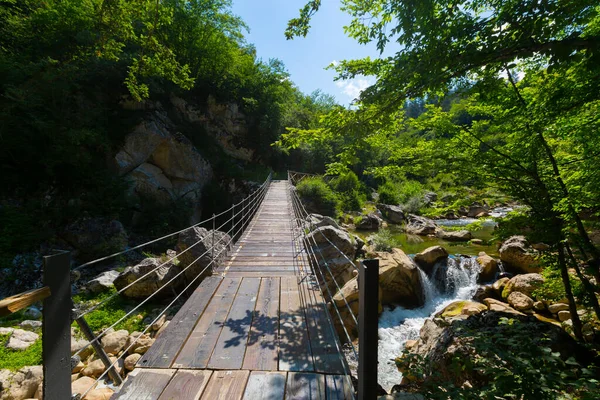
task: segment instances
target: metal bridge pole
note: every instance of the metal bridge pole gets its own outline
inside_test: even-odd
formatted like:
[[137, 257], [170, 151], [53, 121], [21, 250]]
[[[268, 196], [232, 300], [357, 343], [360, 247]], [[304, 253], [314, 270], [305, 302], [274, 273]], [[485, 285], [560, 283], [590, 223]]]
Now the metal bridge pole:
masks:
[[231, 230], [232, 232], [231, 237], [233, 241], [235, 238], [235, 202], [232, 206], [232, 226]]
[[358, 400], [369, 400], [377, 398], [378, 384], [377, 380], [378, 364], [378, 319], [379, 287], [378, 283], [379, 279], [379, 259], [364, 260], [360, 265], [358, 281], [359, 291], [359, 307], [358, 324], [359, 344], [358, 377]]
[[43, 395], [45, 400], [63, 400], [71, 398], [71, 373], [72, 369], [71, 362], [71, 308], [72, 304], [71, 295], [70, 264], [71, 258], [68, 252], [44, 257], [43, 279], [44, 285], [50, 289], [51, 295], [44, 300], [43, 305], [42, 334], [43, 384]]
[[95, 336], [83, 316], [75, 319], [81, 331], [86, 338], [91, 344], [97, 355], [104, 365], [108, 369], [108, 374], [113, 381], [116, 386], [120, 386], [123, 382], [121, 377], [115, 368], [116, 367], [111, 366], [112, 362], [102, 346], [98, 341], [99, 339], [95, 337]]
[[214, 269], [215, 258], [214, 254], [215, 240], [215, 233], [216, 225], [215, 221], [216, 217], [214, 213], [213, 212], [212, 223], [213, 221], [212, 233], [212, 237], [211, 254], [211, 258], [213, 262], [213, 266], [212, 268]]

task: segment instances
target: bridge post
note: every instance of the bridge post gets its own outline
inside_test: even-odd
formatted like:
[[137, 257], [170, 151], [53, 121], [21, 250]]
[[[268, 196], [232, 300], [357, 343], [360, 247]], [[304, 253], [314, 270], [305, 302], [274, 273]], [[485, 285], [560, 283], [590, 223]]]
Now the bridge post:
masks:
[[378, 385], [377, 379], [378, 367], [378, 348], [379, 280], [379, 259], [371, 259], [365, 260], [360, 264], [358, 281], [359, 291], [359, 307], [358, 324], [359, 344], [358, 377], [358, 399], [361, 400], [377, 399]]
[[58, 254], [44, 257], [43, 280], [45, 286], [49, 287], [51, 294], [43, 303], [42, 336], [43, 382], [43, 394], [45, 400], [62, 400], [71, 398], [71, 373], [72, 369], [71, 360], [71, 308], [72, 304], [71, 295], [70, 265], [71, 257], [69, 252], [63, 252]]
[[231, 231], [232, 229], [232, 235], [231, 233], [232, 240], [235, 240], [235, 203], [233, 203], [232, 208], [232, 226]]
[[212, 236], [211, 253], [211, 257], [213, 264], [212, 269], [216, 268], [215, 267], [214, 263], [215, 259], [214, 253], [215, 243], [215, 238], [216, 220], [215, 222], [216, 217], [214, 213], [213, 212], [212, 221], [213, 225], [212, 230]]

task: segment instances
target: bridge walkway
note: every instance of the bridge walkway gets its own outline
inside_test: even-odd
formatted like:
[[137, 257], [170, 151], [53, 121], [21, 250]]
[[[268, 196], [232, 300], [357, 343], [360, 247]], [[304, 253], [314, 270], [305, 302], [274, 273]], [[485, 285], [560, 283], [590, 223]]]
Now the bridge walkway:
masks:
[[303, 251], [302, 239], [304, 232], [294, 224], [294, 214], [288, 181], [273, 181], [259, 209], [223, 265], [200, 284], [147, 353], [141, 358], [114, 399], [179, 399], [186, 400], [211, 399], [353, 399], [344, 357], [323, 298]]

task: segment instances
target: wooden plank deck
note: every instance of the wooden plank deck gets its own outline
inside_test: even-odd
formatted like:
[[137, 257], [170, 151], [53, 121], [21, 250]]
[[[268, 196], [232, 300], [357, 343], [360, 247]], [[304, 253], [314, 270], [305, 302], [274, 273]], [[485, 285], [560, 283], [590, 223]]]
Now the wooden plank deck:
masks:
[[353, 389], [346, 374], [347, 368], [323, 298], [306, 260], [300, 251], [302, 245], [292, 227], [293, 211], [286, 181], [273, 181], [255, 216], [241, 236], [223, 265], [201, 283], [147, 353], [142, 358], [123, 386], [112, 399], [163, 399], [202, 400], [223, 399], [232, 400], [251, 399], [351, 399]]

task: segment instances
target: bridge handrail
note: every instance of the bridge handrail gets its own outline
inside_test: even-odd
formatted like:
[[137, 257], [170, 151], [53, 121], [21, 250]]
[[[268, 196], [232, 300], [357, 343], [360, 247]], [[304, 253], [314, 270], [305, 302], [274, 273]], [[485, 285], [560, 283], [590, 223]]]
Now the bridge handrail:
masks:
[[213, 216], [183, 229], [165, 235], [119, 252], [114, 253], [85, 263], [73, 268], [74, 271], [78, 271], [87, 267], [119, 256], [140, 249], [149, 245], [174, 236], [193, 228], [213, 221], [217, 218], [222, 216], [241, 204], [248, 201], [254, 197], [259, 195], [271, 181], [272, 173], [270, 173], [267, 178], [262, 184], [262, 185], [238, 203], [233, 205], [227, 209], [217, 214], [213, 214]]
[[[337, 280], [329, 267], [327, 260], [312, 234], [309, 239], [305, 234], [304, 241], [304, 247], [310, 259], [313, 270], [317, 272], [328, 294], [330, 303], [338, 318], [347, 340], [358, 363], [357, 373], [358, 377], [358, 400], [376, 398], [377, 382], [378, 317], [379, 311], [378, 292], [379, 260], [369, 260], [359, 261], [359, 267], [351, 260], [333, 243], [320, 230], [316, 230], [314, 224], [296, 191], [292, 189], [294, 185], [292, 175], [288, 171], [288, 179], [297, 222], [304, 234], [306, 222], [310, 225], [309, 232], [319, 231], [322, 237], [355, 268], [354, 274], [358, 275], [357, 280], [359, 291], [359, 319], [352, 310]], [[325, 273], [316, 254], [315, 248], [319, 254], [324, 266], [331, 277], [334, 284], [342, 298], [345, 306], [354, 320], [358, 333], [359, 343], [358, 350], [352, 340], [338, 306], [335, 301], [325, 277]]]
[[[71, 356], [74, 358], [79, 356], [85, 348], [92, 346], [104, 362], [106, 369], [83, 394], [79, 394], [79, 398], [84, 398], [90, 390], [94, 388], [97, 382], [109, 375], [115, 384], [120, 385], [122, 381], [114, 369], [122, 357], [141, 339], [143, 334], [147, 332], [158, 319], [162, 317], [171, 307], [204, 273], [210, 267], [215, 265], [221, 255], [229, 250], [239, 233], [243, 231], [245, 225], [250, 222], [252, 217], [261, 205], [271, 181], [271, 174], [264, 184], [247, 199], [252, 199], [248, 202], [243, 201], [229, 208], [232, 213], [231, 218], [224, 222], [218, 227], [214, 226], [215, 218], [210, 218], [213, 222], [212, 239], [208, 248], [199, 256], [167, 282], [118, 320], [98, 334], [88, 337], [88, 343]], [[121, 322], [128, 318], [142, 306], [162, 290], [167, 287], [183, 274], [198, 261], [209, 254], [211, 253], [211, 260], [191, 281], [157, 316], [125, 350], [112, 362], [97, 343], [104, 335]], [[91, 308], [77, 315], [75, 319], [86, 332], [85, 315], [103, 305], [122, 292], [161, 267], [172, 261], [185, 252], [204, 240], [205, 236], [191, 246], [179, 253], [130, 284]], [[215, 233], [231, 222], [230, 227], [227, 231], [228, 241], [223, 244], [227, 236], [223, 235], [215, 241]], [[215, 255], [213, 251], [217, 245], [222, 243], [223, 247]], [[251, 217], [246, 219], [240, 218], [236, 221], [238, 215]], [[235, 206], [240, 204], [244, 205], [236, 211]]]
[[[78, 399], [84, 398], [96, 385], [102, 379], [108, 375], [115, 385], [121, 385], [122, 379], [114, 367], [154, 324], [200, 279], [209, 268], [215, 266], [223, 253], [227, 252], [240, 237], [260, 207], [272, 180], [271, 172], [264, 183], [251, 194], [222, 212], [186, 228], [122, 251], [85, 263], [73, 269], [77, 270], [141, 248], [206, 223], [212, 223], [212, 230], [193, 244], [118, 291], [82, 312], [73, 308], [70, 277], [70, 252], [61, 252], [57, 255], [44, 257], [43, 279], [45, 284], [43, 288], [1, 300], [0, 305], [5, 308], [6, 313], [12, 313], [36, 301], [44, 300], [42, 315], [43, 388], [45, 398]], [[85, 315], [105, 305], [115, 297], [200, 243], [204, 242], [206, 247], [204, 252], [164, 284], [109, 327], [97, 334], [93, 333], [85, 320]], [[175, 297], [145, 328], [141, 334], [112, 362], [100, 344], [100, 339], [110, 330], [129, 317], [158, 293], [168, 287], [198, 261], [210, 253], [211, 260], [179, 293], [174, 293]], [[71, 391], [71, 371], [80, 360], [79, 355], [91, 345], [106, 369], [85, 392], [73, 395]], [[70, 351], [71, 325], [73, 320], [77, 322], [88, 342], [72, 356]], [[232, 213], [220, 226], [216, 226], [217, 218], [227, 214]], [[215, 238], [215, 232], [228, 227], [218, 239]], [[212, 234], [212, 240], [206, 241], [207, 236]], [[217, 245], [223, 245], [220, 249], [215, 250]]]

